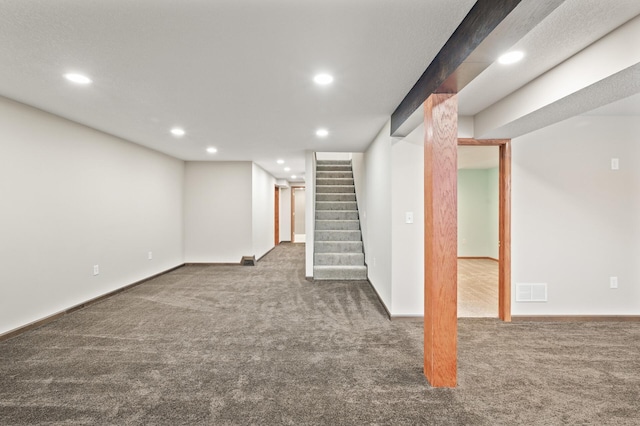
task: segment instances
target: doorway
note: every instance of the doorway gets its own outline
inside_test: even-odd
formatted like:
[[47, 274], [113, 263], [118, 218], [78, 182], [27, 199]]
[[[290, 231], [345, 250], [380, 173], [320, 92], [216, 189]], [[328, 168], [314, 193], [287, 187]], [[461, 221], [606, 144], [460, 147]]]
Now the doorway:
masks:
[[[497, 220], [498, 224], [497, 235], [498, 239], [497, 254], [497, 272], [494, 264], [493, 273], [497, 273], [497, 316], [505, 322], [511, 321], [511, 147], [509, 139], [490, 140], [464, 139], [460, 138], [458, 142], [458, 147], [498, 147], [498, 168], [493, 173], [497, 172], [497, 195], [498, 203]], [[481, 257], [487, 257], [486, 261], [492, 262], [492, 256], [477, 256]]]
[[306, 239], [305, 212], [306, 196], [305, 191], [305, 187], [297, 186], [291, 186], [291, 193], [292, 198], [291, 203], [291, 216], [291, 233], [292, 231], [291, 240], [294, 243], [304, 243]]
[[499, 150], [497, 146], [458, 146], [458, 177], [457, 181], [458, 205], [458, 281], [457, 296], [458, 317], [481, 317], [498, 318], [499, 225]]

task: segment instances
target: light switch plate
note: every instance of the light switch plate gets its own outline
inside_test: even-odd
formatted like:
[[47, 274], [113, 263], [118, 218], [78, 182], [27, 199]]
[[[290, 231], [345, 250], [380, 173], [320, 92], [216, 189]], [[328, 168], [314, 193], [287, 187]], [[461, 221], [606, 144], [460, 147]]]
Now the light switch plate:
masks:
[[406, 212], [405, 215], [405, 223], [410, 224], [414, 223], [413, 212]]

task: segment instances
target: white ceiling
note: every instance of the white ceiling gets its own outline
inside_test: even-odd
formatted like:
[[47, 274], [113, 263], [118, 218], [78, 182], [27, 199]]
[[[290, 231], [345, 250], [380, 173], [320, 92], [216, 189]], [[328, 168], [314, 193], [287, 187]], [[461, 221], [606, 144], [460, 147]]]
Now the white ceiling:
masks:
[[524, 59], [516, 64], [505, 66], [496, 62], [491, 65], [459, 93], [459, 114], [466, 116], [473, 116], [567, 59], [634, 17], [640, 14], [640, 0], [566, 0], [561, 5], [509, 50], [519, 50], [525, 53]]
[[[278, 178], [304, 174], [304, 150], [341, 152], [364, 151], [397, 106], [475, 2], [471, 0], [219, 0], [202, 1], [148, 0], [113, 0], [100, 2], [81, 0], [2, 0], [0, 19], [0, 94], [83, 124], [185, 160], [218, 161], [254, 161]], [[474, 116], [527, 84], [640, 13], [639, 0], [567, 0], [513, 47], [525, 51], [525, 60], [509, 68], [494, 63], [459, 93], [459, 114]], [[640, 99], [635, 96], [596, 110], [590, 114], [640, 115]], [[74, 86], [61, 76], [70, 71], [87, 73], [95, 82], [87, 87]], [[333, 85], [319, 88], [311, 81], [314, 73], [328, 71], [336, 77]], [[316, 128], [327, 127], [331, 133], [324, 141], [314, 137]], [[182, 126], [188, 134], [175, 139], [168, 131], [174, 126]], [[218, 154], [206, 154], [206, 147], [216, 146]], [[280, 158], [287, 162], [282, 166], [275, 162]]]
[[599, 116], [640, 116], [640, 94], [636, 94], [593, 110], [582, 115]]
[[[341, 151], [363, 151], [475, 2], [471, 0], [445, 0], [227, 0], [193, 1], [159, 0], [60, 1], [42, 0], [2, 0], [0, 18], [0, 94], [83, 124], [185, 160], [255, 161], [279, 179], [304, 172], [304, 150]], [[62, 78], [63, 74], [72, 71], [85, 73], [94, 80], [88, 87], [74, 86]], [[333, 72], [335, 83], [329, 87], [316, 87], [311, 78], [319, 71]], [[332, 132], [326, 140], [318, 141], [313, 132], [322, 125]], [[188, 134], [178, 140], [168, 132], [172, 126], [182, 126]], [[215, 156], [204, 152], [209, 145], [219, 149]], [[286, 165], [276, 165], [277, 158], [285, 159]], [[283, 166], [290, 166], [291, 172], [283, 172]]]

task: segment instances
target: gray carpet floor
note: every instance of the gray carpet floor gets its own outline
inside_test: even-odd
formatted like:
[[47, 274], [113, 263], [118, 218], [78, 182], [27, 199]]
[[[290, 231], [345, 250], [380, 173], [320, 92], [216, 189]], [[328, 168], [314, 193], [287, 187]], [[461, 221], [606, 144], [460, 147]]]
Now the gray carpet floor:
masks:
[[310, 283], [304, 279], [304, 245], [282, 244], [255, 266], [186, 266], [40, 328], [0, 343], [0, 425], [48, 424], [165, 424], [169, 425], [224, 424], [437, 425], [640, 425], [640, 323], [503, 323], [493, 319], [461, 319], [459, 325], [459, 386], [454, 389], [432, 389], [422, 374], [422, 327], [419, 321], [388, 321], [368, 282], [334, 282]]

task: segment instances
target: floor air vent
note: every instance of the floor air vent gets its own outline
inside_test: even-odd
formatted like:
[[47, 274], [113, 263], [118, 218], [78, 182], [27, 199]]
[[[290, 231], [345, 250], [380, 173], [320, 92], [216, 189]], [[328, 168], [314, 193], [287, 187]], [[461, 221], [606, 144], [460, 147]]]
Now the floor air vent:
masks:
[[518, 283], [520, 284], [516, 284], [516, 302], [547, 302], [547, 283], [522, 284]]
[[244, 266], [254, 266], [256, 265], [256, 261], [255, 256], [243, 256], [241, 260], [241, 265]]

